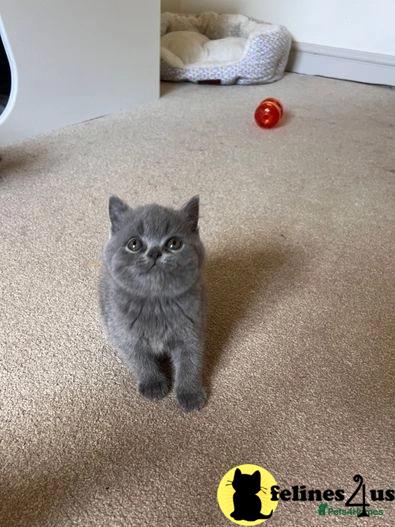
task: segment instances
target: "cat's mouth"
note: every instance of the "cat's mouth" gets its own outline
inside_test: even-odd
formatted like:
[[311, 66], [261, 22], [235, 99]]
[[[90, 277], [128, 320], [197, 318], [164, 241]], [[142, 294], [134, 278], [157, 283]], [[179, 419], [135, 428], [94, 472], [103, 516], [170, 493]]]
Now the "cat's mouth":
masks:
[[153, 269], [158, 267], [157, 264], [156, 260], [155, 262], [152, 263], [149, 267], [146, 272], [148, 274], [152, 269], [153, 271]]

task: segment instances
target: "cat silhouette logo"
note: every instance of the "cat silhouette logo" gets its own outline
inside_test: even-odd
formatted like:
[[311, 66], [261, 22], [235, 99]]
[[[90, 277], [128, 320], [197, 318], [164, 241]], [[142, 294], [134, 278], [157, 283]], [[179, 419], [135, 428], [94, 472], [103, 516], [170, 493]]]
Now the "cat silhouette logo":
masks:
[[222, 479], [218, 487], [217, 496], [218, 503], [221, 510], [226, 517], [235, 524], [248, 526], [259, 525], [271, 517], [278, 504], [278, 501], [272, 501], [270, 491], [271, 485], [277, 485], [276, 480], [270, 472], [260, 466], [249, 464], [245, 464], [233, 468], [226, 473]]

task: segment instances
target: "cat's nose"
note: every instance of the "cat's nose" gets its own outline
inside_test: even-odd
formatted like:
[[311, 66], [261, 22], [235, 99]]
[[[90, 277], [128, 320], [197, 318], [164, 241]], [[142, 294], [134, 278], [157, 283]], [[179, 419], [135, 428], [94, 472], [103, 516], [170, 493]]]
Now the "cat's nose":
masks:
[[160, 249], [156, 247], [153, 248], [152, 248], [147, 252], [147, 256], [153, 260], [155, 261], [160, 257], [162, 253]]

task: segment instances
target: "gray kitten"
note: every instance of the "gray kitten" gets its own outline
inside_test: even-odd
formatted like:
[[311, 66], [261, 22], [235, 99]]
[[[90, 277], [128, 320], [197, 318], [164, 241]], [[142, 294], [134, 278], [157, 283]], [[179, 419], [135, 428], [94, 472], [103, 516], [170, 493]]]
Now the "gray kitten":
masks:
[[186, 411], [201, 409], [206, 401], [201, 379], [204, 330], [202, 268], [204, 253], [198, 230], [199, 198], [195, 195], [180, 211], [153, 204], [132, 209], [119, 198], [112, 196], [109, 202], [109, 212], [111, 224], [111, 235], [104, 249], [100, 293], [102, 318], [108, 338], [125, 362], [134, 372], [137, 378], [139, 392], [148, 399], [160, 399], [167, 395], [170, 387], [168, 380], [161, 369], [159, 359], [168, 354], [174, 367], [174, 381], [176, 396], [179, 404]]

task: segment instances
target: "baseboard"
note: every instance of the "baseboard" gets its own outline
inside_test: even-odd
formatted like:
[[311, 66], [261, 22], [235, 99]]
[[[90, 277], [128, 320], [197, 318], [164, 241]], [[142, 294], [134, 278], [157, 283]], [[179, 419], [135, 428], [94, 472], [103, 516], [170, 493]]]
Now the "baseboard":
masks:
[[287, 67], [288, 71], [305, 74], [316, 75], [368, 83], [395, 86], [395, 55], [390, 55], [373, 53], [349, 49], [305, 43], [294, 43], [290, 55]]

